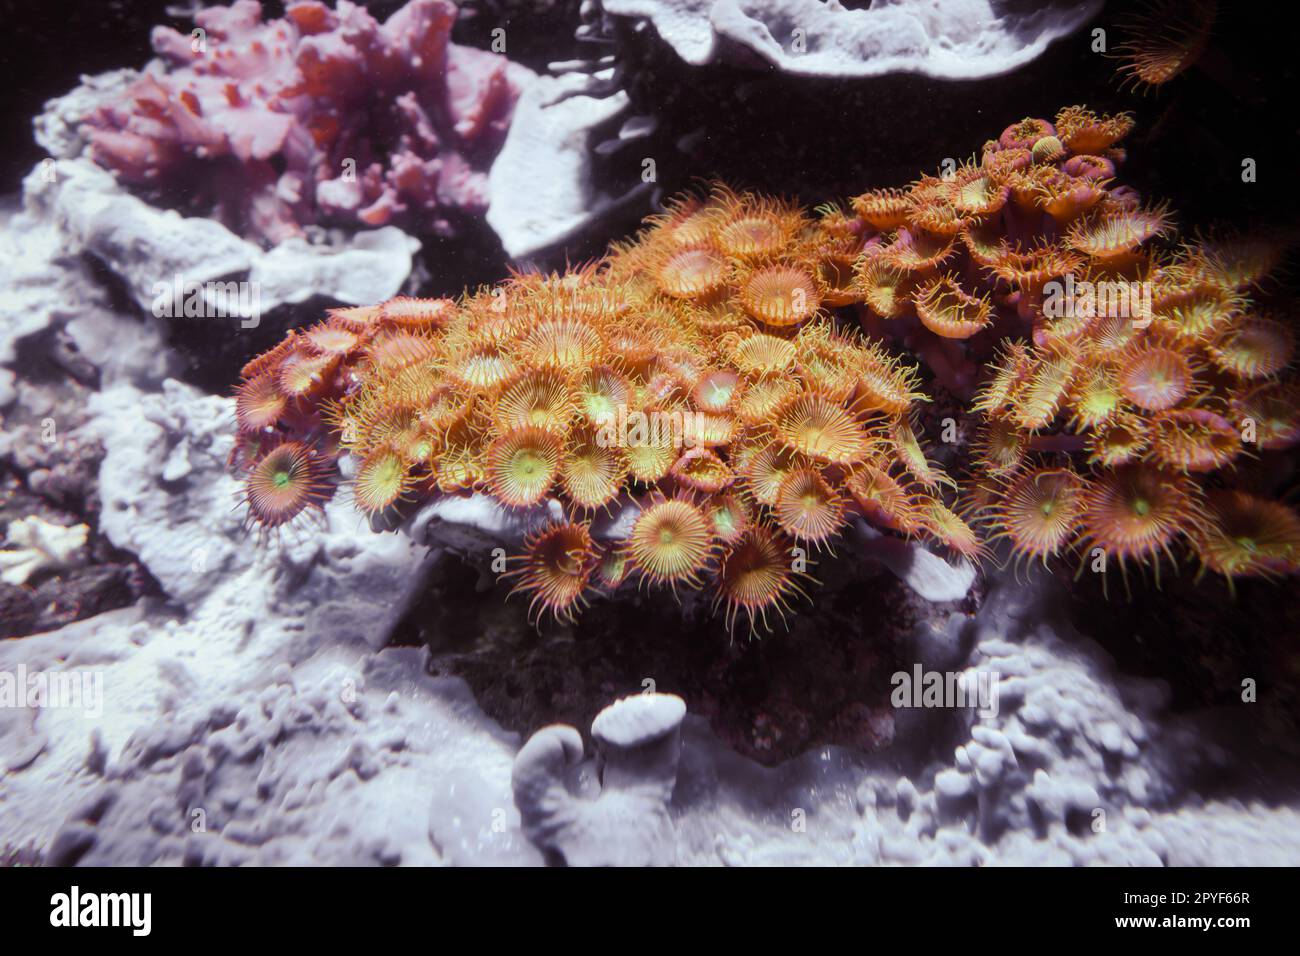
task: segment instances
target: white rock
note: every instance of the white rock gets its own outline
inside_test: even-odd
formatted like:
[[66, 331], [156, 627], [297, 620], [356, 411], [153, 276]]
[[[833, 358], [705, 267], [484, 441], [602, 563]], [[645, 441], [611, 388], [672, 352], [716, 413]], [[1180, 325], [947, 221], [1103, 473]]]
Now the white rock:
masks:
[[702, 65], [718, 59], [724, 40], [740, 44], [787, 73], [826, 77], [865, 77], [893, 73], [917, 73], [947, 79], [970, 79], [1007, 73], [1041, 55], [1051, 41], [1069, 34], [1093, 17], [1101, 6], [1100, 0], [1077, 4], [1055, 3], [1022, 13], [997, 12], [990, 0], [899, 0], [872, 4], [868, 9], [847, 9], [835, 0], [602, 0], [602, 8], [611, 14], [649, 18], [660, 35], [688, 64]]
[[486, 218], [511, 258], [521, 258], [550, 247], [582, 230], [586, 225], [646, 192], [640, 187], [624, 197], [601, 196], [592, 186], [590, 138], [595, 128], [627, 111], [629, 100], [621, 91], [602, 97], [587, 94], [593, 81], [585, 75], [568, 74], [558, 77], [542, 77], [526, 88], [517, 104], [505, 142], [491, 168], [488, 181], [489, 203]]
[[857, 539], [857, 551], [864, 556], [880, 562], [923, 598], [932, 602], [961, 600], [968, 592], [976, 577], [976, 570], [972, 564], [963, 558], [954, 563], [948, 562], [917, 541], [908, 541], [884, 535], [860, 520], [856, 523]]
[[138, 307], [150, 313], [180, 280], [181, 286], [231, 281], [248, 282], [249, 300], [258, 310], [249, 316], [209, 314], [207, 321], [223, 321], [251, 329], [271, 309], [319, 295], [354, 304], [376, 302], [396, 294], [408, 276], [419, 241], [392, 226], [361, 232], [336, 245], [311, 245], [301, 238], [288, 239], [267, 251], [237, 236], [218, 222], [155, 208], [127, 191], [111, 174], [84, 157], [57, 160], [50, 175], [48, 166], [39, 166], [23, 181], [27, 213], [55, 224], [61, 237], [63, 255], [90, 252], [121, 278]]

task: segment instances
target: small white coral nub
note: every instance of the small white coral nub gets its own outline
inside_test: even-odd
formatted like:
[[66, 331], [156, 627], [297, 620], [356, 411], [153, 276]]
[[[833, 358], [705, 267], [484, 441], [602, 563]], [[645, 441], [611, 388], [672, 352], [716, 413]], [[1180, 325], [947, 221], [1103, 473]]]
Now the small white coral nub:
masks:
[[592, 723], [592, 735], [596, 742], [601, 793], [595, 800], [573, 796], [566, 783], [570, 768], [583, 758], [583, 740], [574, 727], [552, 724], [533, 735], [516, 756], [511, 780], [525, 835], [553, 865], [666, 866], [676, 862], [675, 834], [668, 807], [676, 781], [680, 746], [680, 727], [687, 711], [683, 700], [675, 695], [654, 693], [625, 698], [602, 710]]
[[7, 543], [13, 547], [0, 551], [0, 579], [11, 585], [23, 585], [40, 570], [65, 568], [71, 565], [77, 552], [85, 545], [89, 529], [86, 525], [62, 526], [49, 523], [35, 515], [12, 522], [8, 527]]

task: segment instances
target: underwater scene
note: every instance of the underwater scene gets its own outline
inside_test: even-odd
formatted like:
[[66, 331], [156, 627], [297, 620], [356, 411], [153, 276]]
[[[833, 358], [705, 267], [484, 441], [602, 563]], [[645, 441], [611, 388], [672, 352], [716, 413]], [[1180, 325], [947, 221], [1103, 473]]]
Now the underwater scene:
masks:
[[[1300, 371], [1297, 366], [1296, 30], [1278, 12], [1213, 0], [336, 0], [47, 3], [5, 2], [0, 294], [0, 849], [6, 867], [994, 867], [1288, 867], [1300, 864]], [[96, 926], [73, 887], [51, 925]]]

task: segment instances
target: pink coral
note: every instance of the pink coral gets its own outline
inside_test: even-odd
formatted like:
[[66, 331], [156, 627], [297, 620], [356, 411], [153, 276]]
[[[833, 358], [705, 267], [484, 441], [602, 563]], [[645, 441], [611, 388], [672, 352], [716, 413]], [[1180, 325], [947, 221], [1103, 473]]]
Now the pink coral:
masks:
[[448, 0], [413, 0], [380, 24], [362, 7], [340, 0], [334, 10], [315, 0], [289, 4], [284, 20], [264, 21], [258, 0], [237, 0], [232, 5], [201, 10], [194, 18], [202, 33], [187, 34], [156, 26], [150, 39], [160, 59], [151, 63], [121, 101], [102, 104], [83, 120], [94, 159], [127, 182], [166, 198], [182, 192], [238, 232], [272, 243], [297, 234], [308, 224], [403, 224], [419, 231], [451, 232], [457, 214], [481, 215], [486, 206], [486, 171], [508, 128], [515, 102], [532, 73], [501, 56], [449, 42], [457, 8]]

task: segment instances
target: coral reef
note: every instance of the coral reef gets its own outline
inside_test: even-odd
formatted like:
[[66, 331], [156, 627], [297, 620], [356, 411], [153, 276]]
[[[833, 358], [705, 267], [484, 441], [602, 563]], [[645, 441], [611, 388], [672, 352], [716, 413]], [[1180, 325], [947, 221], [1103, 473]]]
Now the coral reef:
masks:
[[[1266, 236], [1202, 238], [1169, 253], [1140, 247], [1162, 216], [1131, 206], [1073, 226], [1066, 240], [1077, 250], [1105, 236], [1106, 254], [1081, 266], [1089, 287], [1036, 321], [1033, 341], [1008, 341], [974, 404], [980, 418], [968, 498], [971, 514], [1019, 560], [1043, 560], [1076, 550], [1095, 572], [1116, 561], [1126, 578], [1130, 565], [1152, 570], [1158, 581], [1161, 561], [1189, 550], [1203, 568], [1228, 578], [1287, 575], [1300, 570], [1300, 516], [1272, 497], [1287, 473], [1281, 453], [1300, 443], [1300, 394], [1288, 371], [1294, 355], [1294, 334], [1288, 321], [1255, 304], [1251, 293], [1278, 263], [1280, 246]], [[1133, 291], [1130, 311], [1092, 300], [1114, 288]]]
[[380, 25], [364, 7], [340, 0], [334, 10], [314, 0], [288, 3], [285, 19], [264, 21], [257, 0], [238, 0], [230, 6], [206, 8], [195, 13], [196, 30], [188, 36], [167, 27], [154, 28], [151, 44], [158, 57], [118, 95], [105, 97], [79, 119], [95, 160], [151, 197], [165, 201], [184, 189], [196, 210], [213, 216], [237, 233], [271, 245], [300, 234], [308, 224], [364, 226], [403, 225], [416, 232], [453, 231], [457, 215], [480, 215], [487, 207], [487, 167], [503, 139], [516, 99], [533, 74], [502, 56], [449, 42], [457, 8], [446, 0], [412, 0]]
[[[275, 526], [317, 506], [346, 454], [354, 500], [362, 510], [376, 516], [415, 502], [482, 490], [506, 509], [534, 509], [555, 493], [565, 513], [533, 534], [514, 574], [539, 611], [569, 618], [595, 585], [613, 589], [629, 578], [675, 590], [709, 584], [727, 615], [764, 628], [804, 593], [808, 552], [827, 548], [855, 515], [908, 535], [923, 535], [971, 557], [979, 545], [942, 498], [947, 479], [919, 446], [909, 418], [920, 395], [914, 369], [852, 330], [835, 326], [820, 306], [843, 292], [827, 283], [827, 248], [842, 249], [839, 219], [812, 220], [786, 204], [718, 189], [707, 198], [686, 199], [600, 263], [559, 276], [524, 275], [456, 301], [398, 299], [373, 307], [341, 309], [248, 364], [236, 403], [240, 430], [235, 466], [249, 475], [249, 511], [262, 524]], [[635, 519], [617, 546], [598, 545], [590, 531], [594, 514], [631, 508]], [[292, 506], [272, 508], [258, 490], [269, 483], [281, 486]]]
[[[598, 262], [558, 275], [523, 274], [455, 301], [407, 299], [341, 310], [247, 364], [238, 394], [236, 468], [245, 474], [250, 516], [273, 528], [321, 506], [346, 468], [357, 507], [385, 523], [408, 505], [481, 491], [509, 512], [559, 502], [560, 512], [535, 523], [511, 574], [536, 613], [570, 620], [592, 592], [632, 580], [673, 591], [708, 588], [727, 619], [765, 630], [807, 592], [807, 553], [830, 548], [851, 524], [931, 540], [976, 561], [988, 548], [952, 506], [953, 481], [922, 446], [913, 423], [923, 381], [891, 343], [924, 359], [937, 387], [969, 399], [987, 365], [993, 372], [970, 406], [980, 423], [962, 508], [1020, 557], [1047, 558], [1077, 545], [1121, 564], [1155, 562], [1179, 535], [1191, 535], [1205, 567], [1229, 575], [1289, 573], [1300, 568], [1300, 521], [1290, 509], [1220, 482], [1211, 489], [1194, 476], [1223, 469], [1255, 442], [1263, 451], [1292, 446], [1298, 438], [1294, 386], [1277, 380], [1289, 362], [1292, 335], [1285, 323], [1252, 313], [1243, 290], [1264, 278], [1279, 253], [1269, 240], [1209, 240], [1171, 252], [1156, 243], [1172, 231], [1169, 212], [1113, 181], [1131, 119], [1071, 106], [1049, 120], [1024, 118], [984, 145], [982, 157], [899, 189], [876, 189], [810, 217], [786, 202], [715, 188], [708, 196], [683, 198]], [[593, 531], [593, 516], [630, 513], [630, 526], [610, 543]]]
[[[309, 561], [293, 581], [253, 567], [204, 600], [189, 621], [170, 623], [159, 607], [118, 611], [24, 640], [0, 642], [0, 665], [59, 673], [101, 668], [111, 696], [99, 721], [71, 708], [0, 708], [0, 841], [38, 848], [50, 864], [542, 865], [544, 858], [524, 836], [511, 778], [522, 741], [484, 716], [460, 680], [430, 676], [417, 648], [367, 648], [362, 631], [309, 609], [348, 587], [347, 567]], [[867, 759], [853, 750], [822, 747], [769, 769], [737, 755], [692, 713], [681, 724], [681, 753], [667, 813], [678, 865], [1058, 864], [1293, 865], [1300, 857], [1296, 762], [1253, 741], [1258, 716], [1247, 704], [1184, 715], [1171, 711], [1163, 683], [1124, 675], [1098, 646], [1043, 609], [1054, 597], [1041, 579], [1028, 585], [1004, 581], [961, 641], [930, 640], [905, 652], [928, 667], [997, 672], [1004, 686], [998, 711], [900, 710], [901, 730], [890, 751]], [[594, 766], [588, 761], [570, 768], [575, 800], [596, 790]], [[275, 621], [266, 610], [288, 606], [292, 616]], [[1257, 790], [1263, 773], [1274, 782], [1265, 796]]]

